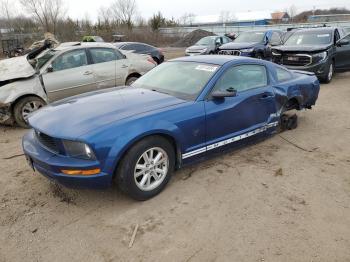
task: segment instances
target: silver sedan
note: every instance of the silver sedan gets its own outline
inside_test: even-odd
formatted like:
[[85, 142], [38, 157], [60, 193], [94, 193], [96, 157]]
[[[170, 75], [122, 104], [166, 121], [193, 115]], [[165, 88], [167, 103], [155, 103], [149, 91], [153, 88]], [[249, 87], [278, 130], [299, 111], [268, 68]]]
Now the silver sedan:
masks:
[[130, 53], [123, 53], [116, 49], [112, 44], [104, 43], [67, 43], [61, 45], [56, 48], [47, 50], [36, 57], [34, 61], [29, 60], [27, 56], [18, 57], [11, 59], [0, 61], [0, 123], [7, 124], [11, 124], [15, 122], [20, 126], [27, 127], [27, 118], [29, 114], [49, 103], [61, 99], [91, 91], [119, 86], [129, 85], [141, 76], [156, 66], [152, 58], [146, 55], [141, 55]]

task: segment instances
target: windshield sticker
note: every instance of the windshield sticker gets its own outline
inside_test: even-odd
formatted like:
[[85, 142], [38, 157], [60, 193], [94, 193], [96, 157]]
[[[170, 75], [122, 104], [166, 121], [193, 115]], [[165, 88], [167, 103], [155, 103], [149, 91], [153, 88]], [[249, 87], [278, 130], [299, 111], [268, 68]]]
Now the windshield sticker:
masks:
[[210, 72], [214, 72], [216, 71], [218, 67], [216, 66], [200, 65], [199, 65], [194, 69], [198, 70]]
[[328, 34], [320, 34], [322, 35], [317, 35], [318, 38], [327, 37], [331, 36]]

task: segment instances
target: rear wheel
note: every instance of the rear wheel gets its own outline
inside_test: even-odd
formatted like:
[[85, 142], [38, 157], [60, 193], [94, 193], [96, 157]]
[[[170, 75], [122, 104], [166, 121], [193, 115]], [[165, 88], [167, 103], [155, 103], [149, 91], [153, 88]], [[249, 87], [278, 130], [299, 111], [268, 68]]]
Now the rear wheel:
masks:
[[131, 76], [127, 78], [126, 83], [127, 86], [131, 86], [139, 77], [135, 76]]
[[47, 104], [44, 101], [38, 97], [34, 96], [29, 96], [21, 99], [16, 103], [13, 110], [14, 118], [17, 124], [22, 127], [24, 128], [28, 128], [28, 118], [30, 114], [38, 110]]
[[175, 163], [175, 155], [173, 146], [164, 138], [160, 136], [152, 136], [142, 140], [131, 147], [123, 158], [117, 170], [116, 179], [119, 188], [129, 196], [137, 200], [146, 200], [151, 198], [158, 194], [163, 190], [170, 179], [174, 169]]

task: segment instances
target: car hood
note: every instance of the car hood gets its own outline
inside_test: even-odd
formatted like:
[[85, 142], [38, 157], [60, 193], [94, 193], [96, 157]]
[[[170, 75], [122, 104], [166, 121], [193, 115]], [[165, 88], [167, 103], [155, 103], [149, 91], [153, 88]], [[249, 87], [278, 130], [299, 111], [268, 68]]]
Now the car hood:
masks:
[[131, 117], [137, 115], [187, 102], [172, 96], [149, 90], [140, 88], [125, 87], [121, 89], [115, 89], [115, 88], [93, 92], [65, 99], [51, 104], [43, 108], [35, 113], [29, 118], [29, 122], [32, 127], [46, 134], [54, 137], [70, 139], [75, 139], [91, 131], [116, 121]]
[[202, 50], [206, 48], [209, 48], [209, 46], [203, 45], [192, 45], [194, 46], [190, 46], [190, 47], [186, 49], [193, 50]]
[[233, 42], [225, 44], [220, 47], [221, 50], [230, 50], [235, 49], [233, 50], [246, 49], [251, 48], [256, 46], [260, 44], [258, 43], [253, 43], [249, 42], [245, 43], [236, 43]]
[[293, 45], [289, 46], [281, 45], [283, 46], [279, 46], [272, 48], [275, 50], [281, 51], [284, 52], [311, 52], [322, 51], [326, 50], [331, 46], [329, 45], [315, 45], [311, 46], [307, 45], [303, 46], [299, 45]]
[[35, 70], [28, 61], [26, 56], [21, 56], [19, 57], [12, 58], [1, 60], [0, 63], [0, 82], [10, 80], [22, 78], [27, 78], [33, 76], [36, 72]]

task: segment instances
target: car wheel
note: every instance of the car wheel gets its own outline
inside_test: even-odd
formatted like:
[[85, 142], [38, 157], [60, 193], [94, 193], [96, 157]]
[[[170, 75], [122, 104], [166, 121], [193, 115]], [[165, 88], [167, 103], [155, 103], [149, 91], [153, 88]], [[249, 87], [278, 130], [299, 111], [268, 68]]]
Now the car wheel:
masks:
[[262, 54], [261, 53], [257, 53], [256, 56], [256, 58], [262, 60], [263, 58]]
[[128, 77], [126, 81], [126, 85], [129, 86], [130, 86], [140, 77], [132, 76], [130, 77]]
[[21, 99], [16, 103], [13, 110], [14, 118], [16, 122], [19, 126], [24, 128], [28, 128], [28, 118], [30, 114], [36, 111], [46, 105], [46, 104], [43, 100], [38, 97], [33, 96], [29, 96]]
[[335, 70], [334, 65], [334, 61], [332, 61], [329, 66], [327, 71], [327, 75], [322, 79], [320, 79], [324, 81], [323, 82], [327, 84], [331, 82], [333, 78]]
[[160, 62], [158, 58], [156, 57], [152, 57], [152, 58], [156, 63], [158, 66], [160, 63]]
[[129, 149], [121, 161], [116, 174], [116, 181], [119, 188], [128, 195], [133, 198], [141, 201], [149, 199], [160, 193], [163, 190], [170, 179], [174, 169], [175, 163], [175, 155], [173, 146], [164, 138], [160, 136], [153, 136], [144, 139], [137, 143]]

